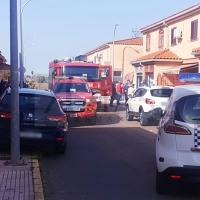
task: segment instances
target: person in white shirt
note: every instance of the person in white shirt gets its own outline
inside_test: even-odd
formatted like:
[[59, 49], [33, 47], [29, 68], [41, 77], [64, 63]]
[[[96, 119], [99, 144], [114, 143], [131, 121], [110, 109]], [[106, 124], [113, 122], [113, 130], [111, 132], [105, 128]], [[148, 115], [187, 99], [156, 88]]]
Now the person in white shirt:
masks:
[[128, 90], [127, 94], [128, 98], [132, 97], [134, 92], [135, 92], [134, 85], [130, 85], [128, 88]]

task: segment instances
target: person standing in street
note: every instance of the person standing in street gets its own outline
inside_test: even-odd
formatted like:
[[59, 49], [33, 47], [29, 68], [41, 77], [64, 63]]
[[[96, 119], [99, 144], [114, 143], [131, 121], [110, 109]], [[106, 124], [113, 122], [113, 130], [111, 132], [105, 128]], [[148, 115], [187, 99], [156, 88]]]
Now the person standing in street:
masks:
[[130, 84], [132, 85], [129, 85], [127, 95], [128, 99], [129, 98], [133, 97], [134, 91], [135, 93], [134, 84]]
[[1, 79], [0, 86], [0, 96], [3, 94], [6, 88], [5, 87], [5, 83], [4, 79]]
[[112, 82], [112, 95], [110, 101], [110, 107], [114, 107], [113, 102], [115, 100], [116, 96], [116, 89], [115, 82]]
[[116, 85], [116, 91], [117, 97], [116, 95], [117, 99], [117, 105], [120, 105], [120, 101], [122, 93], [121, 82], [117, 82]]
[[128, 88], [130, 84], [130, 81], [128, 79], [126, 83], [124, 86], [124, 92], [125, 98], [125, 102], [127, 102], [128, 98], [127, 92], [128, 94]]

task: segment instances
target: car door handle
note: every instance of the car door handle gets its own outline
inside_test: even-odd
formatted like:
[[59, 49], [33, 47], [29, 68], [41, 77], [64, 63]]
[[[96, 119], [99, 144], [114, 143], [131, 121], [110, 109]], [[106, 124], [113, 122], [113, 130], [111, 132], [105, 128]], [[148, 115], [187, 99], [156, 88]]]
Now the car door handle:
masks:
[[200, 148], [198, 147], [191, 147], [191, 151], [200, 151]]

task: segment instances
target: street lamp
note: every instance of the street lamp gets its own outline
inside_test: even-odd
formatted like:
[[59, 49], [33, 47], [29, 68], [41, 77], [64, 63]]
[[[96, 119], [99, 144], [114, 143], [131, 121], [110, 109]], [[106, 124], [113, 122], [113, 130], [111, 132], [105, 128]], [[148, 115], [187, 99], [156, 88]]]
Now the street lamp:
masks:
[[[27, 47], [23, 48], [23, 52], [21, 53], [21, 57], [23, 54], [23, 58], [22, 56], [21, 60], [23, 64], [22, 69], [20, 67], [20, 76], [21, 74], [21, 69], [22, 71], [23, 77], [22, 75], [23, 79], [21, 80], [20, 78], [20, 88], [23, 88], [24, 76], [24, 74], [26, 70], [24, 66], [24, 54], [25, 50], [29, 47], [34, 46], [34, 44], [30, 44], [32, 45], [28, 45]], [[21, 85], [22, 83], [22, 87]], [[21, 76], [20, 77], [21, 79]]]
[[24, 62], [25, 66], [24, 64], [25, 67], [24, 67], [26, 70], [26, 57], [32, 52], [34, 52], [34, 50], [32, 50], [30, 51], [24, 55], [24, 59], [25, 57]]
[[[34, 46], [34, 44], [33, 44], [26, 46], [23, 50], [23, 55], [24, 55], [25, 50], [29, 47]], [[23, 61], [24, 61], [24, 57], [23, 57]]]
[[113, 60], [112, 67], [113, 65], [112, 70], [113, 75], [112, 73], [112, 79], [114, 82], [114, 47], [115, 37], [115, 33], [116, 29], [119, 24], [115, 24], [114, 32], [113, 41]]
[[23, 54], [24, 50], [23, 49], [23, 39], [22, 24], [22, 14], [25, 7], [31, 0], [28, 0], [23, 6], [22, 8], [21, 4], [21, 0], [20, 1], [20, 37], [21, 47], [20, 62], [20, 88], [24, 87], [23, 86], [24, 77], [24, 73], [22, 72], [24, 72], [23, 65], [23, 56], [24, 58]]
[[23, 43], [23, 47], [24, 49], [25, 42], [29, 39], [34, 38], [32, 37], [36, 37], [36, 35], [32, 35], [34, 36], [31, 36], [25, 39]]
[[133, 50], [138, 53], [140, 53], [140, 52], [129, 46], [125, 46], [127, 47], [124, 47], [123, 52], [122, 65], [122, 81], [123, 83], [124, 73], [124, 54], [126, 49], [129, 48]]

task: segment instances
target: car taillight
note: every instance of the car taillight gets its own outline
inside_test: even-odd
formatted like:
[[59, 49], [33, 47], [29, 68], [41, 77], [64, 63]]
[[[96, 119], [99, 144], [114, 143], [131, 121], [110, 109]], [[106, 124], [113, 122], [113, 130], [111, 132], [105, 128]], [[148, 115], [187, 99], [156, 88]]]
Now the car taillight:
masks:
[[173, 179], [181, 179], [181, 176], [179, 175], [171, 175], [170, 178]]
[[51, 121], [62, 121], [62, 122], [66, 121], [66, 117], [67, 119], [66, 115], [61, 115], [63, 116], [46, 116], [47, 119]]
[[145, 102], [147, 103], [145, 104], [155, 104], [155, 101], [151, 99], [147, 98], [146, 98]]
[[0, 112], [0, 117], [3, 118], [11, 118], [11, 113], [5, 112]]
[[191, 134], [189, 130], [187, 128], [174, 124], [173, 120], [174, 122], [173, 118], [170, 118], [169, 120], [165, 122], [164, 127], [165, 132], [171, 134], [176, 134], [185, 135], [189, 135]]

